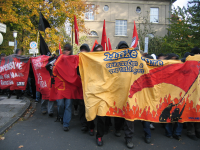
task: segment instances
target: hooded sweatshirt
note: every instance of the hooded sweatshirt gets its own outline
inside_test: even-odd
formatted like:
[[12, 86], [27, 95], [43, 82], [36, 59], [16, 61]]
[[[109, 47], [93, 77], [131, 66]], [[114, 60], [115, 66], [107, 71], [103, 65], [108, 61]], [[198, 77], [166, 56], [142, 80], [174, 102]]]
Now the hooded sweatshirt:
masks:
[[88, 44], [85, 44], [85, 43], [81, 45], [80, 50], [80, 52], [83, 48], [84, 49], [88, 52], [90, 52], [90, 48], [89, 48]]
[[116, 48], [118, 49], [129, 48], [128, 44], [124, 41], [120, 41]]

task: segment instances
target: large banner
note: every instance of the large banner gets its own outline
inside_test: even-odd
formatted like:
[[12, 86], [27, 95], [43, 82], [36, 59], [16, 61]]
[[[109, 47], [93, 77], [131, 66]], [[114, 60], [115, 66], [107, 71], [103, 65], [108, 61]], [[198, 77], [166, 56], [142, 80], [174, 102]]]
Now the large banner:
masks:
[[131, 121], [138, 120], [144, 120], [154, 122], [199, 122], [200, 120], [200, 77], [199, 79], [200, 56], [190, 56], [186, 62], [184, 63], [178, 60], [154, 60], [141, 57], [140, 52], [130, 48], [131, 49], [119, 50], [115, 50], [107, 52], [79, 53], [79, 65], [82, 82], [86, 112], [86, 117], [88, 121], [95, 119], [96, 115], [101, 116], [108, 116], [121, 117]]
[[56, 61], [53, 68], [53, 72], [52, 85], [50, 93], [50, 101], [54, 101], [60, 99], [66, 98], [67, 99], [83, 99], [83, 95], [81, 79], [79, 75], [77, 73], [77, 69], [79, 62], [79, 57], [76, 55], [67, 56], [63, 55], [60, 55]]
[[27, 81], [29, 73], [30, 65], [30, 61], [28, 57], [21, 56], [14, 54], [3, 58], [1, 58], [0, 63], [0, 89], [20, 90], [24, 90], [26, 89]]
[[42, 99], [47, 100], [49, 100], [50, 94], [51, 81], [52, 71], [53, 66], [57, 58], [44, 55], [42, 55], [40, 56], [31, 58], [31, 62], [35, 78], [36, 90], [40, 92], [42, 95]]

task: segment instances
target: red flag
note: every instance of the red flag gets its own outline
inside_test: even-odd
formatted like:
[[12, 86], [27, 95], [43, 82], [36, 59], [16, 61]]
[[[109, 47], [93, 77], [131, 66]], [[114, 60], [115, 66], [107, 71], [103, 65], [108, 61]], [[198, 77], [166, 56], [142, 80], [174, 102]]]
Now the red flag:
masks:
[[74, 23], [75, 37], [75, 42], [78, 46], [79, 44], [79, 31], [77, 23], [76, 16], [74, 14]]
[[112, 50], [111, 43], [110, 44], [110, 39], [108, 37], [108, 45], [109, 49], [107, 50]]
[[139, 41], [137, 31], [135, 23], [135, 20], [134, 22], [134, 27], [132, 40], [131, 47], [136, 48], [138, 44], [138, 39]]
[[[140, 91], [144, 88], [148, 88], [155, 87], [153, 86], [162, 83], [166, 83], [171, 84], [175, 86], [179, 87], [185, 91], [186, 92], [187, 92], [198, 76], [199, 72], [198, 63], [197, 61], [187, 61], [187, 62], [179, 64], [173, 64], [161, 67], [160, 67], [150, 70], [150, 72], [141, 76], [136, 80], [134, 82], [131, 86], [130, 91], [129, 90], [130, 94], [129, 97], [132, 98], [132, 97], [136, 92]], [[177, 78], [178, 76], [178, 80]], [[186, 79], [187, 77], [187, 81]]]
[[95, 41], [91, 51], [93, 51], [93, 50], [96, 44], [97, 46], [98, 43], [96, 39]]
[[104, 21], [102, 35], [102, 37], [101, 44], [105, 52], [106, 51], [108, 50], [107, 41], [106, 31], [105, 26], [105, 19]]
[[61, 47], [59, 42], [59, 54], [63, 54], [62, 53]]

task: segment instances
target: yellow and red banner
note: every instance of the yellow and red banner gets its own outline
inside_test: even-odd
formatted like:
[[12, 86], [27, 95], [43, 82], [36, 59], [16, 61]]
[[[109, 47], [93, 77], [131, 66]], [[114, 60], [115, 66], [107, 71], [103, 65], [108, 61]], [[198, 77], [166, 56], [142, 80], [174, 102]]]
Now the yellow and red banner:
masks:
[[101, 116], [107, 116], [122, 117], [128, 120], [134, 121], [135, 120], [144, 120], [154, 122], [200, 122], [200, 96], [199, 92], [200, 88], [200, 80], [199, 76], [200, 64], [200, 55], [189, 56], [185, 64], [178, 60], [154, 60], [142, 57], [138, 50], [131, 49], [116, 50], [105, 52], [79, 53], [79, 67], [81, 76], [86, 112], [86, 117], [88, 121], [95, 119], [96, 115]]

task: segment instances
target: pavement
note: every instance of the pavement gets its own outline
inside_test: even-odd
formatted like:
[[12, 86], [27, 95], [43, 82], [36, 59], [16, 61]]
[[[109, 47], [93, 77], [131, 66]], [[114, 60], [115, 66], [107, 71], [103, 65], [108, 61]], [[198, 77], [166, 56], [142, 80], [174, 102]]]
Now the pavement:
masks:
[[14, 95], [9, 98], [5, 95], [1, 95], [0, 98], [0, 136], [3, 133], [19, 119], [25, 112], [30, 106], [31, 103], [30, 98], [24, 97], [23, 97], [20, 99], [16, 99], [16, 96]]
[[[95, 136], [90, 136], [87, 132], [83, 133], [81, 130], [81, 126], [80, 121], [78, 116], [73, 115], [70, 124], [70, 130], [67, 132], [63, 131], [62, 123], [58, 122], [55, 122], [57, 114], [57, 107], [55, 102], [54, 111], [54, 115], [55, 116], [51, 117], [47, 114], [43, 115], [41, 112], [41, 107], [40, 103], [35, 104], [33, 100], [26, 97], [22, 99], [15, 99], [17, 96], [13, 96], [9, 99], [6, 98], [6, 96], [0, 96], [0, 119], [1, 125], [0, 130], [4, 129], [8, 126], [10, 126], [8, 130], [8, 127], [0, 136], [0, 150], [17, 150], [19, 149], [30, 150], [93, 150], [97, 149], [102, 150], [117, 150], [115, 149], [124, 150], [128, 150], [125, 144], [124, 135], [123, 129], [121, 132], [122, 136], [117, 138], [114, 134], [114, 125], [111, 126], [108, 134], [104, 135], [103, 139], [104, 145], [99, 148], [96, 144], [96, 140]], [[133, 142], [135, 146], [134, 150], [183, 150], [187, 149], [196, 150], [200, 150], [200, 140], [196, 141], [189, 139], [186, 135], [186, 129], [183, 129], [182, 134], [181, 140], [172, 139], [165, 137], [165, 131], [161, 124], [157, 123], [154, 123], [155, 129], [151, 131], [152, 136], [151, 140], [151, 144], [146, 144], [144, 141], [144, 134], [142, 125], [140, 120], [134, 121], [135, 129], [133, 138]], [[97, 132], [95, 126], [95, 134]], [[113, 123], [114, 119], [112, 119], [112, 125]], [[95, 122], [96, 125], [96, 119]]]

